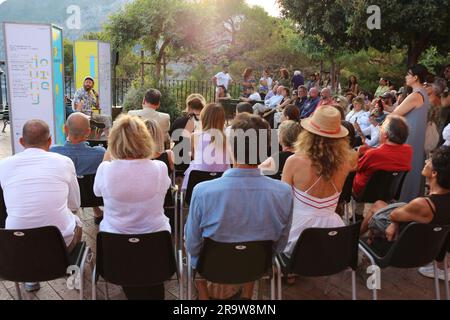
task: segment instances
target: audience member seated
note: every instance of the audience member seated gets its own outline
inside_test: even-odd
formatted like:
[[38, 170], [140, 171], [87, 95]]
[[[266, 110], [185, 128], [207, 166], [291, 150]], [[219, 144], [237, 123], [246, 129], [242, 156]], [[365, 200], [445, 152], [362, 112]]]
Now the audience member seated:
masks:
[[182, 186], [182, 190], [186, 189], [188, 184], [189, 174], [192, 170], [208, 171], [213, 172], [223, 172], [230, 168], [230, 161], [228, 151], [226, 147], [226, 141], [224, 132], [225, 118], [225, 112], [221, 104], [209, 103], [202, 111], [200, 115], [201, 120], [202, 130], [194, 133], [191, 136], [191, 154], [192, 160], [185, 174]]
[[247, 98], [243, 97], [240, 98], [241, 101], [246, 102], [255, 103], [253, 102], [261, 101], [261, 97], [259, 93], [257, 91], [256, 92], [254, 87], [248, 87], [247, 91], [249, 95]]
[[[253, 107], [254, 113], [257, 114], [261, 114], [268, 110], [275, 109], [282, 101], [285, 98], [286, 94], [283, 86], [276, 86], [276, 95], [275, 95], [268, 99], [266, 99], [264, 105], [259, 103], [256, 103]], [[275, 91], [275, 86], [274, 89]]]
[[348, 142], [348, 130], [341, 125], [341, 116], [338, 110], [331, 106], [324, 106], [316, 110], [312, 117], [301, 121], [301, 125], [304, 130], [300, 133], [295, 148], [296, 154], [287, 159], [282, 175], [282, 180], [290, 185], [294, 194], [294, 208], [292, 226], [290, 231], [288, 243], [284, 251], [285, 255], [289, 258], [301, 233], [307, 228], [316, 227], [320, 228], [339, 227], [345, 224], [335, 212], [340, 194], [348, 173], [356, 168], [357, 156], [355, 152], [350, 149]]
[[[400, 231], [410, 222], [416, 222], [425, 224], [442, 225], [450, 225], [450, 147], [443, 146], [433, 152], [431, 159], [426, 160], [425, 165], [421, 173], [425, 177], [430, 188], [430, 194], [426, 197], [419, 197], [407, 203], [396, 203], [389, 205], [382, 201], [376, 202], [370, 209], [361, 226], [361, 235], [364, 235], [369, 229], [369, 245], [376, 239], [380, 241], [382, 245], [389, 246], [386, 240], [390, 242], [395, 241]], [[433, 265], [431, 264], [418, 269], [421, 274], [428, 277], [434, 278]], [[443, 278], [444, 270], [438, 270], [439, 276]]]
[[321, 92], [321, 98], [319, 103], [318, 106], [319, 107], [327, 105], [332, 105], [334, 101], [333, 100], [331, 96], [331, 90], [328, 88], [323, 88]]
[[[248, 113], [253, 114], [253, 108], [251, 104], [247, 102], [241, 102], [237, 104], [236, 109], [236, 115], [237, 115], [244, 112]], [[231, 134], [231, 125], [225, 129], [225, 134], [228, 140]]]
[[294, 105], [292, 104], [288, 104], [284, 109], [280, 118], [280, 123], [283, 123], [284, 121], [291, 120], [297, 122], [299, 122], [300, 118], [300, 112], [298, 108]]
[[[3, 189], [5, 205], [7, 210], [6, 229], [25, 229], [42, 227], [52, 225], [59, 229], [66, 243], [68, 252], [72, 251], [81, 240], [82, 234], [82, 224], [79, 218], [71, 212], [80, 208], [80, 193], [74, 164], [69, 158], [55, 153], [48, 152], [52, 141], [49, 126], [41, 120], [30, 120], [25, 123], [20, 141], [25, 150], [0, 161], [0, 184]], [[26, 283], [24, 288], [28, 291], [35, 291], [40, 288], [39, 283]]]
[[[358, 196], [364, 189], [373, 174], [378, 171], [407, 171], [411, 170], [411, 165], [413, 150], [410, 145], [405, 144], [409, 133], [409, 128], [404, 118], [396, 115], [389, 115], [380, 130], [380, 140], [381, 144], [378, 148], [370, 149], [359, 159], [357, 171], [353, 185], [353, 191]], [[363, 206], [357, 209], [356, 215], [357, 219], [362, 219]]]
[[188, 96], [186, 100], [186, 108], [182, 116], [176, 119], [173, 123], [169, 132], [170, 136], [174, 143], [174, 154], [177, 172], [180, 169], [183, 173], [188, 167], [190, 162], [190, 158], [189, 154], [184, 154], [184, 150], [190, 150], [190, 138], [192, 133], [197, 130], [201, 129], [200, 114], [203, 109], [206, 105], [206, 99], [200, 94], [195, 93]]
[[138, 110], [132, 110], [128, 112], [129, 115], [134, 116], [139, 116], [145, 119], [153, 119], [157, 121], [162, 129], [165, 136], [165, 142], [168, 146], [170, 142], [169, 132], [170, 126], [170, 116], [169, 114], [156, 111], [160, 107], [161, 101], [161, 92], [156, 89], [149, 89], [145, 94], [142, 104], [142, 109]]
[[316, 109], [318, 104], [319, 104], [320, 98], [318, 95], [319, 93], [318, 88], [314, 87], [309, 90], [309, 97], [304, 104], [303, 108], [301, 112], [301, 119], [307, 118], [312, 114], [313, 114]]
[[384, 93], [389, 91], [389, 86], [387, 85], [388, 83], [386, 79], [384, 78], [380, 78], [379, 85], [375, 92], [374, 97], [376, 99], [381, 97]]
[[224, 85], [219, 85], [218, 87], [217, 85], [216, 101], [219, 102], [223, 102], [231, 99], [232, 98], [230, 94], [228, 92]]
[[258, 166], [263, 172], [264, 174], [273, 175], [281, 175], [286, 161], [290, 156], [294, 154], [294, 145], [301, 131], [301, 127], [299, 123], [291, 120], [287, 120], [282, 122], [279, 128], [278, 135], [279, 143], [282, 147], [282, 151], [267, 159]]
[[[269, 124], [260, 117], [241, 112], [234, 120], [232, 127], [233, 131], [232, 136], [234, 159], [233, 169], [226, 171], [222, 177], [211, 181], [200, 183], [194, 188], [188, 217], [185, 229], [186, 249], [192, 257], [192, 267], [196, 267], [202, 244], [202, 239], [207, 238], [221, 242], [273, 241], [274, 254], [281, 252], [286, 245], [292, 217], [292, 194], [289, 186], [279, 181], [263, 176], [258, 168], [260, 162], [258, 149], [270, 143], [270, 135], [254, 135], [256, 140], [244, 139], [244, 134], [251, 136], [253, 132], [263, 130], [269, 131]], [[201, 279], [196, 283], [200, 299], [225, 299], [237, 295], [242, 285], [225, 285], [209, 283]], [[251, 299], [253, 292], [253, 283], [243, 284], [242, 298]]]
[[294, 102], [294, 103], [299, 110], [299, 112], [301, 112], [306, 101], [308, 97], [308, 92], [306, 86], [302, 85], [298, 87], [297, 94], [297, 98]]
[[158, 123], [154, 120], [150, 119], [146, 119], [144, 122], [155, 144], [154, 146], [155, 148], [154, 153], [152, 159], [154, 160], [158, 160], [165, 163], [168, 169], [169, 178], [171, 177], [174, 170], [174, 154], [172, 150], [165, 150], [164, 141], [164, 136], [162, 131]]
[[368, 149], [373, 148], [378, 146], [380, 142], [380, 128], [379, 124], [376, 119], [376, 114], [372, 113], [369, 117], [370, 126], [362, 130], [357, 121], [354, 123], [354, 127], [362, 145], [359, 151], [361, 155], [365, 153]]
[[[171, 231], [169, 219], [165, 216], [163, 206], [166, 193], [171, 183], [168, 174], [167, 166], [163, 162], [156, 160], [151, 160], [155, 153], [155, 144], [144, 123], [140, 118], [122, 114], [115, 122], [109, 137], [109, 145], [105, 160], [112, 159], [111, 161], [105, 161], [99, 166], [94, 185], [94, 193], [104, 198], [104, 218], [100, 225], [100, 231], [121, 234], [143, 234], [164, 231]], [[164, 299], [164, 284], [158, 284], [151, 287], [123, 287], [124, 291], [128, 299]]]
[[[67, 142], [62, 146], [51, 146], [50, 151], [69, 157], [73, 162], [75, 166], [77, 177], [96, 174], [98, 167], [102, 161], [106, 150], [100, 146], [90, 147], [87, 141], [91, 131], [90, 124], [90, 120], [88, 116], [80, 112], [75, 112], [70, 115], [67, 120], [65, 126], [65, 132], [67, 136]], [[103, 217], [103, 211], [98, 207], [93, 207], [95, 224], [99, 224]]]

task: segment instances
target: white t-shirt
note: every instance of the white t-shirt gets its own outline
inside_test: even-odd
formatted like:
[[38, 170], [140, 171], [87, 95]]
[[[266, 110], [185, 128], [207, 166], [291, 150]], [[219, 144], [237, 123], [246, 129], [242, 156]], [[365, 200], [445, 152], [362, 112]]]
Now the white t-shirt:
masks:
[[74, 165], [71, 159], [56, 153], [52, 153], [38, 148], [27, 148], [22, 152], [0, 161], [0, 182], [3, 189], [5, 202], [7, 210], [6, 229], [27, 229], [48, 226], [56, 226], [60, 231], [67, 246], [73, 240], [75, 225], [82, 225], [79, 218], [70, 211], [80, 208], [80, 192]]
[[231, 80], [232, 82], [232, 78], [231, 77], [228, 73], [220, 72], [215, 75], [217, 86], [221, 86], [222, 84], [228, 91], [228, 87]]
[[98, 196], [102, 196], [104, 201], [104, 217], [100, 225], [100, 231], [124, 234], [140, 234], [151, 233], [161, 231], [171, 231], [169, 219], [165, 216], [163, 206], [166, 193], [171, 183], [166, 164], [157, 160], [139, 159], [137, 160], [114, 160], [110, 162], [104, 162], [98, 167], [94, 185], [94, 193]]
[[257, 92], [255, 92], [249, 96], [248, 99], [252, 101], [261, 101], [261, 97], [259, 93]]

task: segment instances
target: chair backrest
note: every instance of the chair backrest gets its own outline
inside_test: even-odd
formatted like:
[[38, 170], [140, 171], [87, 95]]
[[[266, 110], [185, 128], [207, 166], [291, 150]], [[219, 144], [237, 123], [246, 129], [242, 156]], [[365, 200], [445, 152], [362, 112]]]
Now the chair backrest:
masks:
[[442, 226], [426, 224], [409, 223], [400, 234], [398, 240], [395, 241], [383, 260], [385, 260], [387, 265], [402, 268], [410, 268], [419, 267], [429, 263], [437, 259], [443, 247], [447, 237], [450, 226]]
[[356, 174], [356, 171], [352, 171], [354, 172], [349, 172], [349, 173], [345, 181], [339, 200], [339, 202], [346, 201], [344, 202], [349, 203], [351, 200], [353, 186], [353, 182]]
[[97, 238], [97, 257], [96, 264], [97, 276], [101, 275], [106, 280], [111, 283], [124, 286], [148, 286], [161, 283], [169, 279], [176, 271], [175, 254], [170, 233], [167, 231], [145, 234], [117, 234], [102, 232], [98, 233]]
[[254, 281], [261, 278], [270, 268], [272, 264], [273, 241], [259, 241], [232, 243], [223, 243], [217, 242], [205, 237], [197, 266], [198, 273], [207, 280], [217, 283], [228, 284], [239, 284]]
[[47, 281], [63, 277], [66, 273], [69, 263], [69, 259], [64, 240], [58, 228], [54, 226], [48, 226], [33, 229], [13, 230], [0, 229], [0, 278], [16, 282], [32, 282]]
[[0, 185], [0, 228], [4, 228], [5, 226], [7, 215], [7, 211], [6, 206], [4, 200], [3, 190]]
[[358, 256], [358, 248], [360, 229], [360, 222], [348, 226], [333, 228], [308, 228], [302, 232], [295, 246], [291, 259], [291, 272], [305, 276], [322, 276], [335, 274], [340, 272], [349, 267], [356, 271]]
[[86, 175], [77, 177], [80, 190], [81, 202], [81, 208], [88, 208], [102, 206], [104, 205], [102, 197], [98, 197], [94, 194], [93, 189], [95, 178], [95, 174], [91, 175]]
[[368, 203], [373, 203], [379, 200], [387, 202], [399, 199], [403, 183], [407, 173], [409, 173], [405, 171], [376, 171], [369, 180], [364, 191], [357, 201]]
[[184, 201], [188, 204], [190, 204], [190, 202], [193, 190], [195, 186], [199, 183], [219, 178], [223, 175], [223, 172], [213, 172], [194, 170], [189, 173], [189, 175], [188, 182], [184, 198]]

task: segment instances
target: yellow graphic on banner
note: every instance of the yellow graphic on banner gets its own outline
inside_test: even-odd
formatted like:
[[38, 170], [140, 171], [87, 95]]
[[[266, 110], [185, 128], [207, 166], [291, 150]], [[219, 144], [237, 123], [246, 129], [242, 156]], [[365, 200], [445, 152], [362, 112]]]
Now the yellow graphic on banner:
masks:
[[84, 78], [88, 76], [93, 78], [95, 82], [94, 86], [94, 90], [98, 91], [98, 42], [92, 41], [74, 41], [74, 60], [75, 78], [75, 82], [76, 90], [80, 89], [83, 85]]

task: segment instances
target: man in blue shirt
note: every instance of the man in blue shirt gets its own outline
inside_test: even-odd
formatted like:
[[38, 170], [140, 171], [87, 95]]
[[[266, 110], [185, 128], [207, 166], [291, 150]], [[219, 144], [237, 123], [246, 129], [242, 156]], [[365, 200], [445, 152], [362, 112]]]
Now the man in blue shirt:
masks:
[[[68, 118], [65, 126], [65, 130], [67, 137], [67, 141], [64, 146], [54, 146], [50, 148], [50, 151], [69, 157], [73, 161], [76, 171], [77, 176], [91, 175], [96, 173], [98, 167], [102, 161], [106, 150], [102, 146], [90, 147], [87, 142], [87, 138], [89, 137], [91, 131], [90, 124], [90, 120], [88, 116], [80, 112], [74, 112]], [[103, 214], [102, 210], [98, 207], [94, 207], [94, 220], [96, 224], [99, 224], [102, 218]]]
[[318, 105], [320, 101], [319, 93], [317, 89], [317, 88], [314, 87], [309, 90], [309, 97], [304, 104], [301, 113], [301, 119], [307, 118], [312, 114], [313, 114]]
[[272, 96], [269, 100], [265, 100], [264, 104], [258, 103], [256, 103], [253, 107], [254, 113], [257, 114], [263, 113], [268, 110], [276, 108], [281, 102], [284, 98], [285, 96], [283, 95], [286, 89], [282, 86], [278, 86], [277, 88], [276, 95]]
[[[286, 245], [292, 221], [293, 200], [290, 186], [280, 181], [263, 176], [258, 168], [258, 164], [265, 159], [259, 159], [259, 148], [265, 149], [270, 141], [269, 124], [259, 116], [243, 113], [237, 115], [233, 122], [230, 140], [235, 159], [233, 168], [226, 171], [221, 178], [199, 184], [194, 188], [188, 217], [185, 229], [186, 248], [191, 256], [192, 265], [195, 269], [202, 246], [203, 238], [208, 238], [221, 243], [273, 240], [273, 255], [282, 252]], [[198, 281], [197, 286], [199, 293], [199, 299], [208, 299], [210, 295], [206, 281]], [[241, 297], [250, 299], [252, 295], [254, 282], [244, 285]], [[245, 135], [254, 137], [245, 140]], [[265, 137], [262, 130], [267, 132]], [[239, 290], [240, 285], [235, 290]]]

